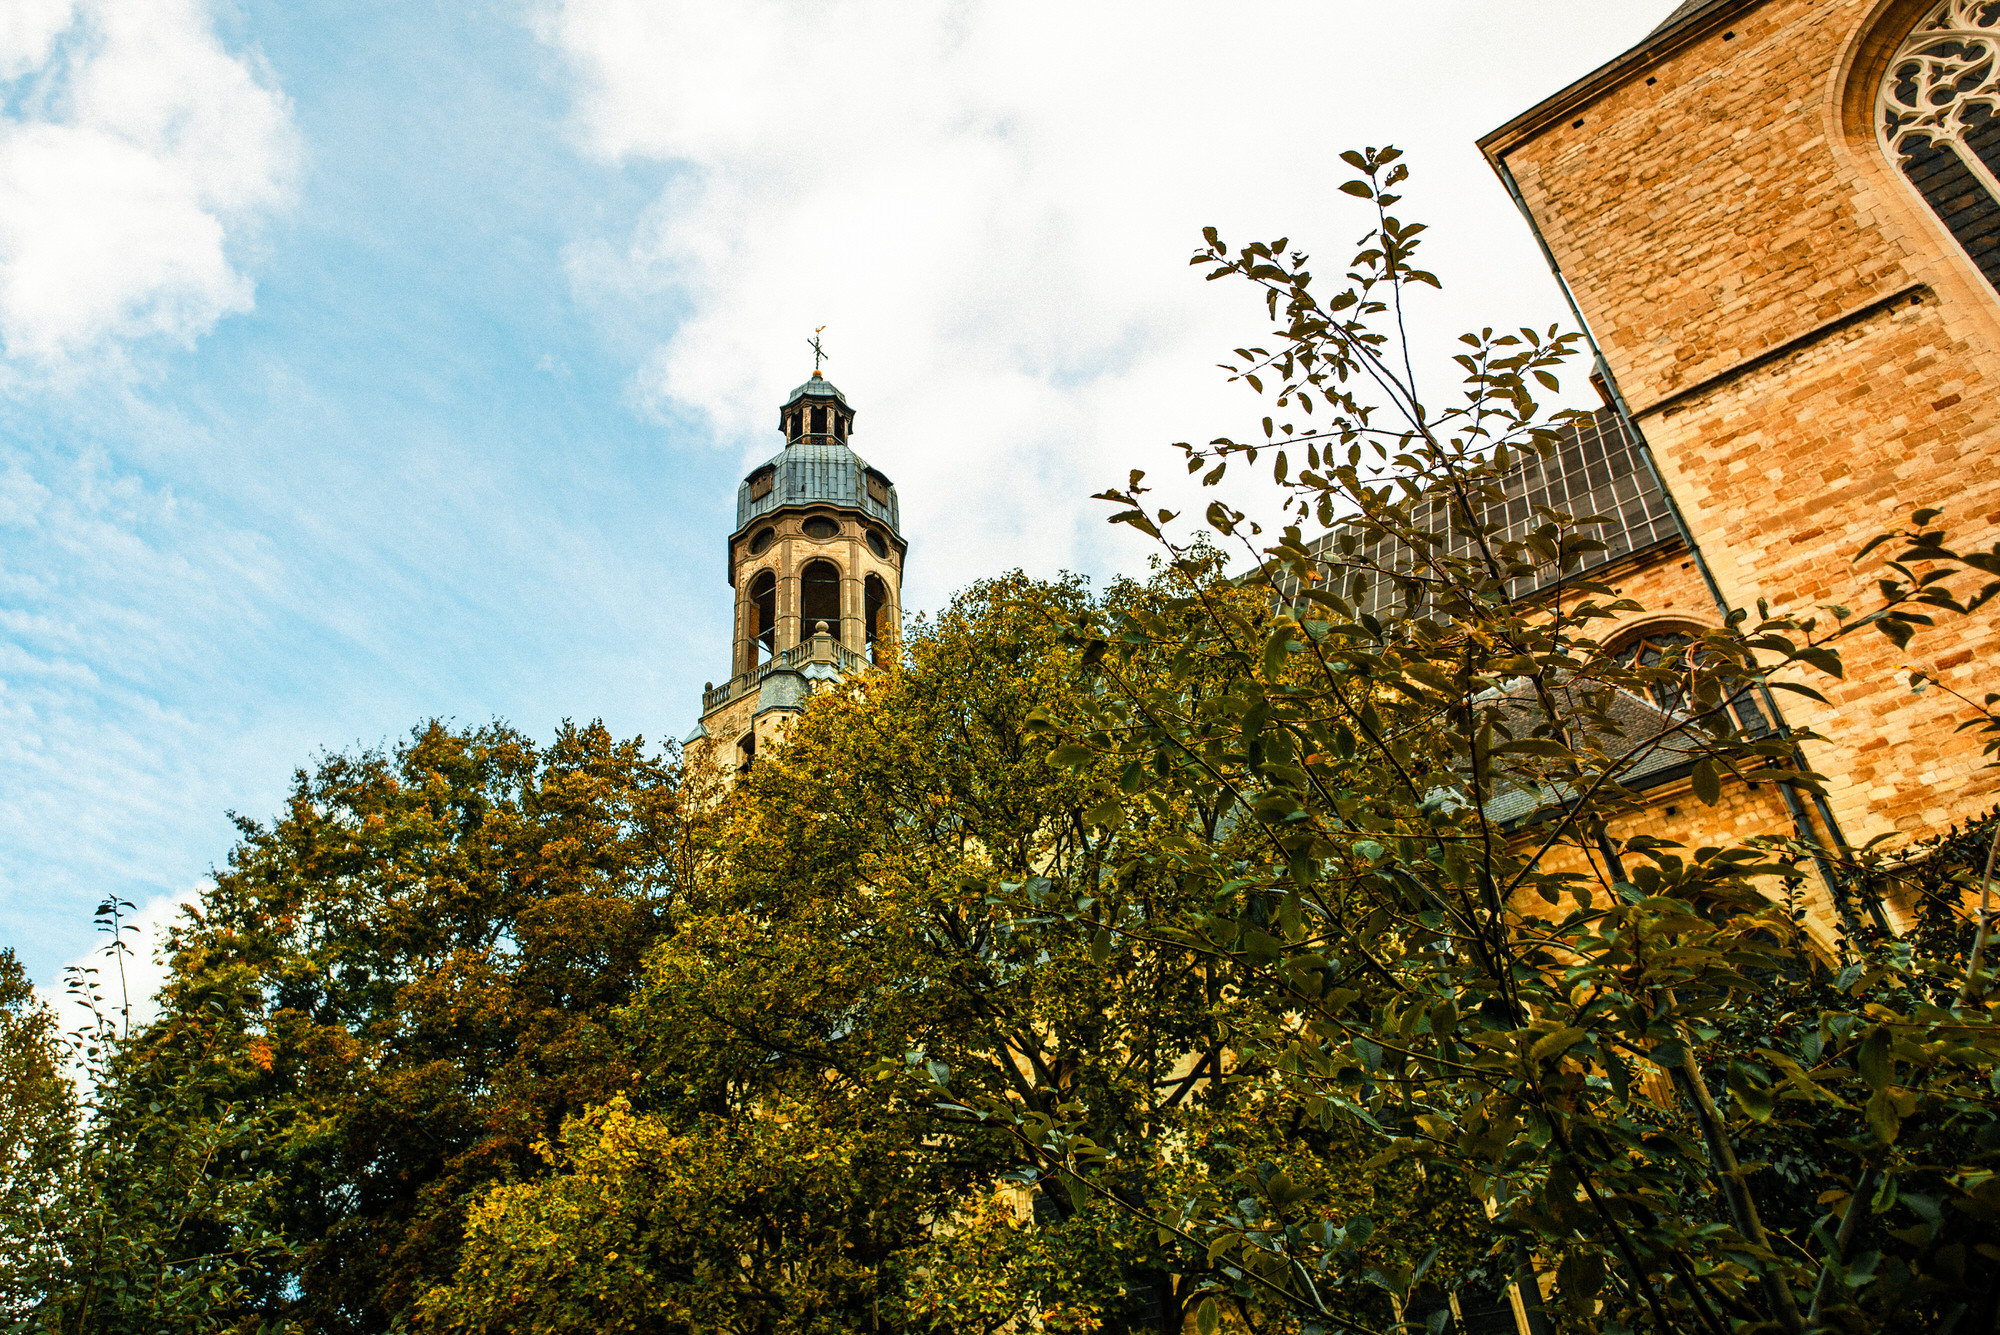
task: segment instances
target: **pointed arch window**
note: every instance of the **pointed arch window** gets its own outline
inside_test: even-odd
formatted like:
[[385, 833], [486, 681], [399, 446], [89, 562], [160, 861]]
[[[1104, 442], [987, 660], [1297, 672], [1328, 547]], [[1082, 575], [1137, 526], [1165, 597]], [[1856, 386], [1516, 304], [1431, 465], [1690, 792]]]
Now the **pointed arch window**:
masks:
[[753, 578], [749, 592], [754, 629], [753, 634], [752, 666], [760, 665], [775, 656], [776, 622], [776, 578], [773, 572], [765, 570]]
[[1949, 230], [1996, 289], [2000, 291], [2000, 113], [2000, 0], [1942, 0], [1919, 22], [1893, 55], [1877, 99], [1876, 129], [1884, 151]]
[[[1622, 666], [1635, 669], [1661, 669], [1674, 674], [1687, 674], [1691, 661], [1699, 662], [1703, 651], [1698, 646], [1695, 636], [1682, 629], [1651, 628], [1612, 650], [1615, 660]], [[1745, 688], [1728, 701], [1736, 723], [1752, 737], [1766, 736], [1772, 729], [1750, 688]], [[1664, 714], [1685, 715], [1690, 707], [1686, 682], [1664, 677], [1646, 686], [1652, 701]]]

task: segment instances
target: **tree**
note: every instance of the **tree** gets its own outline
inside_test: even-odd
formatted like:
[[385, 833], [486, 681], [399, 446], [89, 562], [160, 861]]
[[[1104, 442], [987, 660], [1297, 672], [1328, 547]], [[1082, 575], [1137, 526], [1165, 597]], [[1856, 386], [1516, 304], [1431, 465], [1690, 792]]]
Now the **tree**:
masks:
[[[1455, 1188], [1439, 1203], [1410, 1170], [1368, 1181], [1325, 1152], [1338, 1135], [1278, 1114], [1265, 1100], [1272, 1072], [1216, 1045], [1220, 978], [1184, 945], [1115, 934], [1098, 922], [1178, 922], [1201, 905], [1181, 875], [1133, 860], [1162, 831], [1196, 825], [1226, 845], [1222, 805], [1182, 799], [1105, 827], [1100, 809], [1120, 770], [1052, 766], [1042, 718], [1086, 695], [1089, 648], [1064, 630], [1089, 609], [1147, 607], [1160, 591], [1123, 583], [1095, 600], [1073, 579], [1045, 585], [1015, 575], [978, 584], [908, 636], [905, 663], [818, 696], [777, 753], [761, 756], [732, 799], [725, 869], [649, 959], [647, 986], [619, 1018], [644, 1072], [625, 1103], [575, 1121], [549, 1153], [562, 1172], [487, 1196], [457, 1279], [424, 1306], [441, 1330], [996, 1331], [1027, 1320], [1045, 1329], [1179, 1332], [1210, 1266], [1151, 1216], [1176, 1212], [1194, 1182], [1262, 1171], [1397, 1211], [1445, 1239], [1469, 1237], [1473, 1201]], [[1119, 1165], [1080, 1191], [1051, 1178], [1003, 1125], [1054, 1126], [1078, 1108]], [[615, 1272], [573, 1262], [615, 1250]], [[1370, 1256], [1392, 1270], [1398, 1261], [1385, 1241]]]
[[[1537, 400], [1576, 349], [1560, 330], [1465, 336], [1462, 398], [1435, 410], [1415, 390], [1401, 318], [1406, 291], [1437, 280], [1413, 265], [1422, 227], [1396, 218], [1397, 152], [1343, 154], [1358, 175], [1342, 188], [1373, 204], [1374, 227], [1331, 294], [1284, 239], [1232, 249], [1211, 229], [1195, 260], [1214, 278], [1248, 281], [1275, 322], [1273, 346], [1238, 349], [1233, 374], [1270, 402], [1260, 440], [1181, 447], [1209, 485], [1233, 465], [1269, 461], [1279, 514], [1266, 525], [1218, 501], [1206, 509], [1207, 530], [1253, 555], [1266, 602], [1251, 613], [1203, 583], [1162, 610], [1118, 609], [1081, 619], [1099, 686], [1047, 720], [1080, 773], [1133, 775], [1093, 818], [1106, 829], [1137, 808], [1222, 803], [1239, 813], [1250, 844], [1167, 822], [1128, 852], [1139, 875], [1183, 875], [1201, 908], [1163, 935], [1229, 980], [1217, 1040], [1288, 1075], [1284, 1097], [1303, 1114], [1366, 1136], [1377, 1166], [1413, 1162], [1462, 1181], [1492, 1209], [1495, 1269], [1552, 1272], [1560, 1305], [1539, 1319], [1604, 1330], [1984, 1329], [1994, 1320], [1998, 1197], [1991, 964], [1856, 932], [1828, 962], [1805, 940], [1788, 899], [1809, 859], [1840, 856], [1792, 837], [1687, 851], [1652, 834], [1633, 768], [1662, 746], [1684, 756], [1702, 802], [1743, 780], [1817, 791], [1791, 736], [1744, 724], [1731, 703], [1839, 674], [1841, 640], [1877, 630], [1903, 641], [1939, 610], [1972, 613], [1995, 589], [1954, 596], [1952, 573], [2000, 574], [2000, 551], [1957, 553], [1921, 513], [1894, 543], [1875, 611], [1738, 609], [1674, 663], [1622, 662], [1595, 637], [1606, 620], [1637, 607], [1580, 572], [1596, 520], [1541, 508], [1532, 532], [1506, 536], [1505, 475], [1554, 439]], [[1289, 1306], [1314, 1330], [1379, 1328], [1325, 1296], [1323, 1277], [1356, 1267], [1314, 1196], [1258, 1191], [1254, 1211], [1209, 1199], [1179, 1227], [1223, 1264], [1229, 1288]], [[1079, 1106], [1054, 1127], [1013, 1119], [1048, 1171], [1113, 1182], [1126, 1161]], [[1106, 498], [1178, 562], [1193, 550], [1135, 474]], [[1668, 687], [1680, 701], [1639, 736], [1618, 701]], [[1122, 940], [1160, 929], [1097, 913], [1098, 926]], [[1872, 854], [1838, 868], [1848, 889], [1883, 866]], [[1368, 588], [1392, 590], [1389, 611], [1368, 612]]]
[[[670, 930], [678, 901], [700, 874], [699, 805], [688, 800], [675, 759], [611, 737], [601, 725], [563, 727], [546, 748], [501, 725], [457, 731], [434, 721], [392, 751], [328, 756], [296, 777], [286, 812], [268, 825], [239, 818], [240, 842], [196, 909], [174, 931], [159, 1021], [120, 1046], [112, 1068], [120, 1109], [217, 1128], [215, 1149], [233, 1154], [231, 1175], [264, 1184], [269, 1227], [293, 1243], [240, 1280], [259, 1318], [314, 1332], [378, 1331], [405, 1317], [419, 1284], [453, 1272], [468, 1199], [485, 1186], [541, 1171], [532, 1144], [555, 1133], [568, 1113], [608, 1100], [628, 1085], [633, 1067], [609, 1028], [612, 1012], [629, 998], [647, 945]], [[102, 1131], [135, 1161], [165, 1172], [147, 1123], [107, 1118]]]
[[51, 1193], [71, 1165], [76, 1113], [74, 1091], [64, 1072], [65, 1054], [53, 1013], [37, 999], [34, 989], [11, 948], [0, 948], [0, 1148], [0, 1262], [0, 1321], [22, 1321], [60, 1264]]

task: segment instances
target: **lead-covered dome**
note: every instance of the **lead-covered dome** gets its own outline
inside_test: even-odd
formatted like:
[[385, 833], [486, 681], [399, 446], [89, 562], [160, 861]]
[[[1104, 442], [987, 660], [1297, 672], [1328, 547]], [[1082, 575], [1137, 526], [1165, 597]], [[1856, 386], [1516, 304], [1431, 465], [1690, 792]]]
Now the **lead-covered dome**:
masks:
[[841, 443], [795, 443], [749, 474], [739, 486], [736, 527], [740, 531], [758, 517], [786, 507], [825, 504], [862, 513], [900, 535], [897, 494], [890, 480]]

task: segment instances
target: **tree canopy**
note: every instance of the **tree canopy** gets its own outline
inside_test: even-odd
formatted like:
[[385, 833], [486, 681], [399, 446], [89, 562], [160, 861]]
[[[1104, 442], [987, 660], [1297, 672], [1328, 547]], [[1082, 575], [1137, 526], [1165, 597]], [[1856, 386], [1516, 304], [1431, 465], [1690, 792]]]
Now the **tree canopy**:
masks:
[[[1526, 527], [1502, 521], [1511, 475], [1555, 444], [1567, 415], [1543, 406], [1580, 351], [1560, 329], [1467, 334], [1457, 398], [1418, 391], [1402, 315], [1423, 227], [1397, 218], [1398, 153], [1344, 154], [1373, 226], [1331, 281], [1285, 239], [1231, 247], [1211, 229], [1193, 262], [1254, 292], [1273, 328], [1230, 369], [1261, 401], [1257, 436], [1180, 447], [1202, 484], [1268, 464], [1262, 498], [1188, 517], [1160, 507], [1141, 470], [1103, 497], [1160, 548], [1150, 580], [987, 579], [908, 632], [901, 661], [825, 689], [726, 794], [710, 764], [568, 724], [544, 747], [507, 727], [421, 726], [393, 750], [321, 757], [270, 823], [243, 820], [226, 868], [176, 932], [158, 1019], [135, 1029], [107, 1012], [78, 1040], [89, 1091], [74, 1107], [53, 1028], [0, 953], [0, 1039], [8, 1316], [22, 1329], [355, 1332], [1180, 1332], [1303, 1335], [1467, 1326], [1510, 1289], [1533, 1332], [1989, 1331], [2000, 1307], [2000, 1056], [1986, 918], [2000, 819], [1906, 848], [1847, 848], [1798, 822], [1733, 844], [1686, 848], [1664, 837], [1640, 771], [1667, 748], [1705, 805], [1756, 783], [1809, 806], [1831, 744], [1783, 724], [1782, 695], [1815, 696], [1855, 634], [1909, 642], [1939, 617], [1985, 616], [2000, 590], [2000, 547], [1968, 547], [1926, 509], [1858, 553], [1867, 608], [1758, 601], [1656, 662], [1612, 652], [1605, 629], [1642, 609], [1594, 576], [1602, 519], [1539, 506]], [[1865, 910], [1890, 887], [1920, 908], [1917, 929], [1893, 936]], [[1998, 694], [1958, 701], [1960, 723], [2000, 741]], [[1840, 931], [1812, 940], [1801, 905], [1823, 893]]]

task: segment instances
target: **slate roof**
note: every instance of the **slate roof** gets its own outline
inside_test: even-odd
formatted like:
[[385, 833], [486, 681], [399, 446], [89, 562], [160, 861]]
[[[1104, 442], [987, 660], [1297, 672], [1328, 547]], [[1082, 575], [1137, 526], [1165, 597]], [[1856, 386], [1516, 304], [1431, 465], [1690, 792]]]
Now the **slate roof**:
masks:
[[[1614, 728], [1593, 734], [1588, 741], [1611, 758], [1633, 757], [1629, 765], [1620, 768], [1617, 780], [1629, 789], [1642, 790], [1679, 777], [1701, 756], [1700, 732], [1691, 730], [1670, 734], [1679, 722], [1679, 716], [1625, 691], [1615, 691], [1608, 712]], [[1487, 818], [1505, 824], [1529, 818], [1573, 796], [1562, 786], [1523, 783], [1499, 788], [1487, 807]], [[1545, 716], [1526, 682], [1508, 689], [1504, 716], [1517, 737], [1526, 737]], [[1754, 732], [1769, 731], [1754, 705], [1745, 700], [1737, 704], [1746, 725]], [[1564, 700], [1565, 709], [1581, 702]]]
[[[758, 517], [787, 506], [822, 503], [860, 512], [899, 534], [899, 505], [894, 486], [844, 444], [830, 441], [822, 443], [801, 443], [791, 445], [747, 476], [739, 486], [736, 529], [740, 531]], [[755, 500], [751, 498], [752, 480], [766, 468], [775, 470], [771, 492]], [[874, 470], [887, 487], [887, 502], [877, 502], [867, 494], [866, 474]]]

